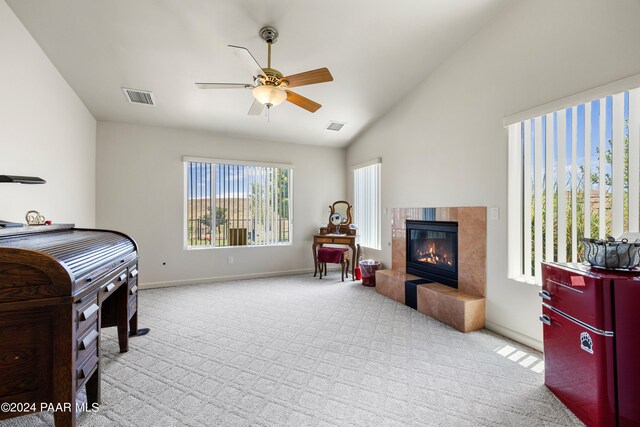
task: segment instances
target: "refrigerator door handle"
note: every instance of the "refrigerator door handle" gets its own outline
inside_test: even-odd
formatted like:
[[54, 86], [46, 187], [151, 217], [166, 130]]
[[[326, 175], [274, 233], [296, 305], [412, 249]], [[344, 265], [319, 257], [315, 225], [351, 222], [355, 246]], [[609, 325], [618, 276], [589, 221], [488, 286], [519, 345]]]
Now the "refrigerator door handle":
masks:
[[[546, 303], [542, 301], [542, 306], [547, 308], [556, 314], [594, 333], [607, 337], [614, 337], [614, 331], [607, 331], [598, 329], [569, 315]], [[541, 316], [540, 320], [546, 324]], [[550, 320], [549, 316], [546, 317]]]
[[551, 295], [548, 291], [544, 290], [538, 292], [539, 296], [543, 299], [551, 301], [550, 300], [552, 299]]
[[539, 316], [539, 320], [546, 325], [550, 326], [552, 322], [551, 318], [548, 315], [544, 314]]

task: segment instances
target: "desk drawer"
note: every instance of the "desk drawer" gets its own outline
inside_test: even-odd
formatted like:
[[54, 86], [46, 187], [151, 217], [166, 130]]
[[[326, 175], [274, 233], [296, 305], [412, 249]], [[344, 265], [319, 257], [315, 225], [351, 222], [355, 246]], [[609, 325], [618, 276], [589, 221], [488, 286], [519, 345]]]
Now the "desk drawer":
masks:
[[128, 317], [129, 319], [136, 313], [137, 309], [137, 294], [130, 296], [129, 300], [128, 313]]
[[115, 269], [105, 274], [98, 279], [94, 281], [95, 286], [104, 286], [105, 283], [112, 282], [116, 282], [118, 283], [127, 281], [128, 274], [126, 266], [120, 266]]
[[121, 285], [127, 282], [127, 273], [126, 269], [122, 269], [111, 275], [102, 283], [99, 294], [99, 300], [102, 302], [116, 291]]
[[134, 286], [137, 290], [137, 286], [138, 282], [137, 278], [133, 278], [129, 277], [128, 282], [128, 289], [130, 290], [134, 288]]
[[97, 353], [99, 335], [98, 326], [96, 322], [95, 324], [84, 333], [76, 338], [76, 356], [77, 366], [81, 365], [91, 354]]
[[331, 238], [316, 238], [316, 243], [333, 243], [334, 240]]
[[81, 300], [75, 303], [75, 309], [74, 318], [76, 334], [76, 338], [82, 334], [92, 325], [96, 324], [99, 313], [99, 307], [97, 299], [97, 293], [85, 297]]
[[333, 241], [333, 243], [338, 244], [344, 244], [348, 245], [351, 243], [351, 239], [341, 238], [334, 238]]
[[130, 300], [133, 296], [137, 295], [139, 289], [136, 283], [135, 285], [129, 286], [128, 293]]
[[138, 273], [137, 264], [132, 264], [134, 265], [129, 266], [128, 301], [128, 319], [131, 319], [134, 314], [136, 313], [138, 304]]
[[[139, 272], [137, 266], [138, 265], [134, 263], [134, 264], [129, 265], [127, 270], [128, 276], [128, 290], [129, 290], [128, 294], [131, 295], [137, 292], [138, 276]], [[134, 292], [131, 292], [132, 289], [135, 289]]]
[[129, 305], [134, 304], [136, 304], [138, 295], [138, 289], [137, 285], [136, 285], [129, 289]]
[[96, 350], [95, 352], [91, 354], [84, 363], [79, 366], [76, 370], [76, 390], [79, 390], [94, 373], [98, 366], [99, 358]]
[[129, 275], [129, 279], [132, 280], [134, 279], [137, 280], [137, 277], [139, 273], [137, 267], [137, 265], [132, 265], [134, 266], [130, 266], [128, 270]]

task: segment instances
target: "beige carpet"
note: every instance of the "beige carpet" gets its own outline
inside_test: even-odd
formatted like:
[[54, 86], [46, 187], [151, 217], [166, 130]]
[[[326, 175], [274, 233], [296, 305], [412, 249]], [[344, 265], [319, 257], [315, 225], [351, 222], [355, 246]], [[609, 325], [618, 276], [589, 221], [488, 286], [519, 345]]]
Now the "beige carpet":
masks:
[[[487, 331], [463, 334], [352, 281], [340, 282], [338, 273], [332, 272], [323, 280], [302, 275], [140, 291], [140, 324], [152, 328], [150, 335], [132, 339], [129, 353], [118, 354], [114, 329], [106, 330], [102, 341], [103, 361], [102, 406], [98, 412], [80, 415], [79, 426], [281, 426], [343, 426], [569, 426], [582, 424], [543, 386], [541, 354]], [[41, 414], [0, 422], [2, 426], [35, 426], [52, 424], [51, 414]]]

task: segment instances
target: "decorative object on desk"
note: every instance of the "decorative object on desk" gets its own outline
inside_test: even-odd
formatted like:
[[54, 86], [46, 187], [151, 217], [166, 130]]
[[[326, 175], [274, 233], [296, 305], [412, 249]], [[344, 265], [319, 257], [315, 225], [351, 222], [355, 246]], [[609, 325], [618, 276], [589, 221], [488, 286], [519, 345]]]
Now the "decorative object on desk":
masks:
[[44, 225], [46, 220], [46, 218], [37, 211], [35, 210], [31, 210], [26, 213], [25, 218], [28, 225]]
[[[335, 213], [338, 213], [343, 217], [341, 225], [347, 227], [351, 224], [352, 220], [352, 216], [351, 211], [352, 206], [346, 201], [337, 201], [329, 206], [330, 210], [330, 214], [329, 218]], [[330, 227], [333, 225], [329, 219], [329, 226]]]
[[357, 225], [353, 224], [349, 224], [348, 229], [348, 231], [347, 229], [349, 235], [356, 235], [357, 233], [357, 229], [358, 229]]
[[616, 242], [613, 237], [607, 235], [607, 239], [600, 240], [589, 238], [582, 238], [580, 239], [584, 246], [584, 260], [593, 267], [608, 269], [625, 269], [630, 270], [640, 265], [640, 242], [636, 241], [630, 244], [626, 238]]
[[333, 213], [330, 217], [330, 223], [336, 227], [336, 234], [340, 234], [340, 226], [343, 222], [343, 216], [339, 213]]
[[7, 175], [0, 175], [0, 183], [10, 183], [33, 184], [43, 184], [47, 182], [43, 179], [38, 177]]

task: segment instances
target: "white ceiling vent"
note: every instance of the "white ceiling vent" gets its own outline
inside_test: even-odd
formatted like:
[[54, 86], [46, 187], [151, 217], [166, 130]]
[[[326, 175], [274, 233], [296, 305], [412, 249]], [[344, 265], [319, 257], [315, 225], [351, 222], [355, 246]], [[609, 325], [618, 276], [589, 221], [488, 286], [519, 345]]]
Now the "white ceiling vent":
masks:
[[346, 123], [338, 122], [334, 121], [330, 121], [327, 125], [325, 129], [327, 130], [334, 131], [340, 131], [342, 128]]
[[155, 106], [155, 101], [152, 92], [148, 91], [138, 90], [134, 89], [122, 88], [123, 91], [128, 101], [133, 104], [142, 104], [146, 105]]

